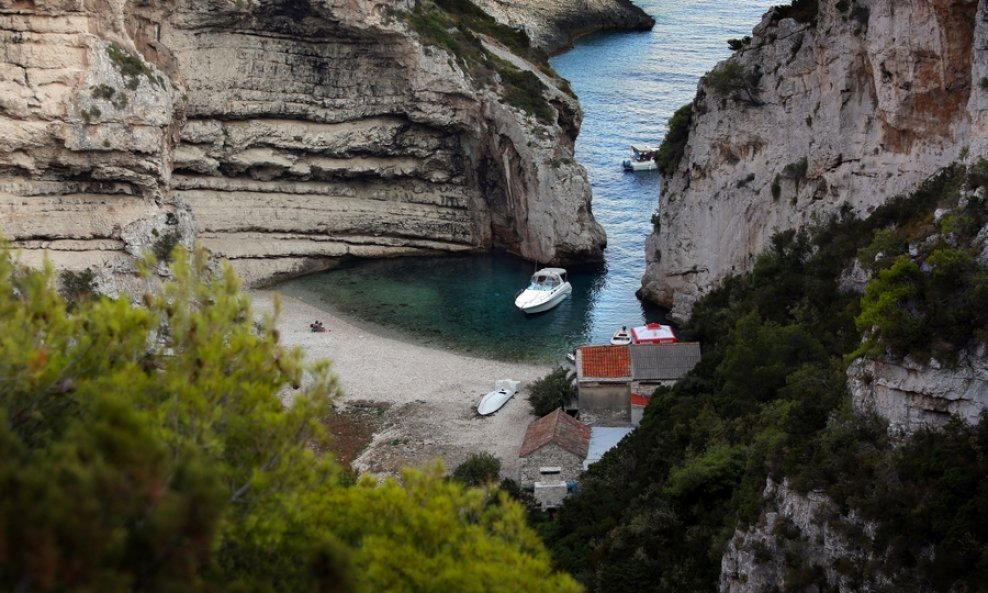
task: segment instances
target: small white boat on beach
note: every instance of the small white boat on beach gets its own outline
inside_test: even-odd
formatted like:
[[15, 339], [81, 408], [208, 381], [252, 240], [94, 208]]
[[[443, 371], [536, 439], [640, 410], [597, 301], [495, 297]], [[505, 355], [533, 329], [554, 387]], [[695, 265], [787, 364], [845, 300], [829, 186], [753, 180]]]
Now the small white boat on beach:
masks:
[[632, 145], [630, 157], [623, 161], [623, 168], [627, 171], [641, 171], [654, 170], [658, 168], [655, 160], [655, 156], [658, 149], [649, 145]]
[[622, 326], [622, 328], [616, 331], [613, 335], [611, 339], [611, 345], [628, 345], [632, 343], [632, 338], [631, 334], [626, 326]]
[[547, 311], [556, 306], [572, 292], [572, 288], [567, 279], [567, 273], [565, 269], [557, 268], [545, 268], [537, 271], [532, 277], [529, 286], [516, 295], [515, 306], [526, 313], [537, 313]]
[[516, 392], [521, 381], [507, 379], [496, 381], [494, 390], [486, 394], [481, 400], [477, 407], [477, 411], [479, 415], [488, 415], [494, 413], [506, 404], [509, 399], [511, 399]]

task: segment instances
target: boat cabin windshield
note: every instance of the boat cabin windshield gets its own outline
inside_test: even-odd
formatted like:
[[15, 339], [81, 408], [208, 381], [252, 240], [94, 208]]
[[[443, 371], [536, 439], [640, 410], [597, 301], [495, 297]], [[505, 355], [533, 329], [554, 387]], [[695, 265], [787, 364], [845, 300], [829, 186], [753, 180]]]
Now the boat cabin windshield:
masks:
[[657, 150], [654, 147], [645, 145], [633, 145], [631, 148], [633, 158], [638, 161], [647, 161], [653, 159]]
[[562, 279], [556, 274], [542, 273], [538, 273], [532, 276], [530, 287], [529, 285], [529, 290], [551, 290], [562, 284]]

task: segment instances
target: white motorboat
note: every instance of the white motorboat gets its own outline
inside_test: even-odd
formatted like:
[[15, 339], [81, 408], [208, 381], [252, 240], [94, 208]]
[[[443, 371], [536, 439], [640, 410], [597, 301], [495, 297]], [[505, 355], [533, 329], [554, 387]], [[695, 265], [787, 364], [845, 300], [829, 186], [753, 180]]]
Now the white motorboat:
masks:
[[641, 171], [654, 170], [658, 168], [655, 160], [655, 156], [658, 149], [649, 145], [632, 145], [630, 157], [623, 161], [623, 168], [627, 171]]
[[515, 306], [526, 313], [537, 313], [547, 311], [556, 306], [572, 292], [572, 288], [567, 279], [567, 271], [560, 268], [544, 268], [536, 272], [532, 277], [529, 286], [516, 295]]
[[628, 345], [632, 343], [632, 337], [629, 331], [626, 326], [622, 326], [622, 328], [616, 331], [613, 335], [611, 339], [611, 345]]
[[516, 392], [520, 382], [507, 379], [496, 381], [494, 390], [486, 394], [481, 400], [477, 407], [477, 411], [479, 415], [488, 415], [495, 412], [506, 404], [509, 399], [511, 399]]

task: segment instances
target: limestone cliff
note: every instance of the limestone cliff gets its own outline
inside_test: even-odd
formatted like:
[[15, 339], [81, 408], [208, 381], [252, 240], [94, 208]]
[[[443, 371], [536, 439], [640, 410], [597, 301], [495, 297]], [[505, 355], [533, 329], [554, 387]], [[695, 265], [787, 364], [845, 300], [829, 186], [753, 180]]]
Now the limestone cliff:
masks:
[[839, 593], [857, 593], [869, 591], [894, 590], [891, 575], [905, 581], [904, 574], [884, 575], [882, 563], [871, 552], [876, 529], [874, 524], [861, 519], [852, 511], [845, 514], [825, 495], [813, 492], [801, 494], [790, 487], [787, 482], [776, 483], [769, 479], [763, 494], [766, 510], [756, 524], [736, 531], [727, 545], [722, 559], [718, 591], [722, 593], [756, 593], [764, 591], [804, 590], [810, 582], [817, 591], [824, 582]]
[[[342, 256], [379, 256], [465, 251], [498, 247], [541, 262], [568, 263], [600, 259], [605, 238], [592, 216], [586, 172], [571, 159], [580, 121], [578, 104], [549, 70], [512, 53], [495, 37], [447, 29], [485, 47], [481, 59], [498, 61], [500, 70], [471, 71], [470, 60], [425, 37], [417, 25], [414, 2], [327, 0], [175, 0], [157, 3], [123, 0], [1, 1], [0, 11], [0, 118], [5, 133], [0, 141], [0, 226], [31, 262], [47, 253], [60, 268], [96, 268], [103, 279], [126, 277], [135, 256], [158, 245], [198, 240], [253, 282], [326, 267]], [[535, 117], [524, 102], [506, 100], [507, 72], [525, 74], [533, 99], [546, 107]]]
[[988, 409], [988, 352], [983, 344], [960, 354], [957, 362], [948, 368], [933, 360], [923, 364], [908, 358], [904, 361], [867, 359], [858, 359], [848, 368], [848, 386], [854, 406], [858, 409], [877, 413], [888, 421], [890, 434], [896, 437], [906, 436], [922, 428], [934, 428], [942, 426], [952, 417], [958, 417], [969, 423], [976, 423], [984, 410]]
[[500, 21], [523, 29], [535, 44], [552, 54], [567, 48], [579, 36], [606, 29], [647, 30], [654, 26], [655, 20], [628, 0], [581, 0], [574, 2], [561, 2], [554, 0], [477, 0], [478, 4]]
[[642, 296], [672, 308], [675, 318], [687, 317], [695, 300], [730, 274], [747, 270], [775, 232], [800, 227], [823, 219], [846, 205], [862, 214], [895, 194], [906, 192], [947, 163], [984, 154], [988, 138], [988, 101], [986, 41], [988, 37], [988, 5], [974, 0], [846, 0], [821, 3], [812, 18], [788, 18], [784, 9], [772, 9], [753, 31], [750, 40], [737, 40], [739, 50], [698, 84], [688, 142], [674, 175], [665, 178], [659, 203], [660, 227], [647, 241]]

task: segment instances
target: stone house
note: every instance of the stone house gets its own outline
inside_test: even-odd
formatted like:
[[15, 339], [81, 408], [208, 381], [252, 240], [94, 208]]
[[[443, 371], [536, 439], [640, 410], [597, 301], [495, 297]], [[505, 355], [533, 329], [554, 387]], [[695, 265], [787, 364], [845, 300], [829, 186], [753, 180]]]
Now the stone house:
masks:
[[585, 422], [599, 426], [615, 426], [638, 425], [648, 399], [657, 386], [674, 384], [695, 366], [701, 358], [700, 345], [694, 341], [668, 344], [644, 344], [596, 346], [585, 346], [578, 349], [576, 362], [577, 374], [579, 416]]
[[520, 485], [527, 486], [542, 482], [567, 483], [577, 480], [583, 468], [583, 462], [587, 455], [591, 432], [590, 427], [565, 413], [561, 408], [529, 424], [519, 454], [521, 460]]
[[630, 403], [632, 372], [630, 346], [606, 345], [602, 346], [584, 346], [577, 349], [576, 361], [579, 415], [581, 419], [589, 424], [604, 425], [628, 425], [631, 421], [631, 408]]

